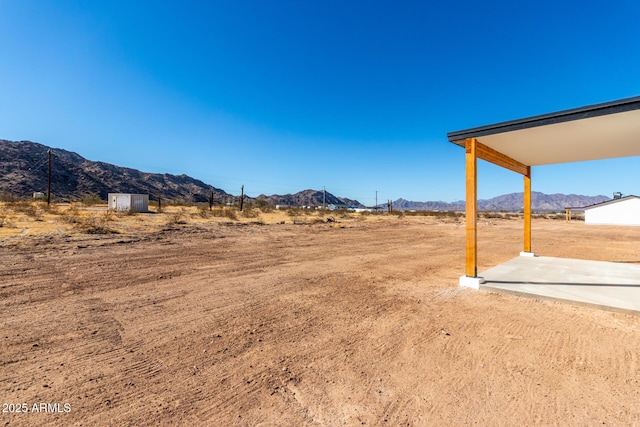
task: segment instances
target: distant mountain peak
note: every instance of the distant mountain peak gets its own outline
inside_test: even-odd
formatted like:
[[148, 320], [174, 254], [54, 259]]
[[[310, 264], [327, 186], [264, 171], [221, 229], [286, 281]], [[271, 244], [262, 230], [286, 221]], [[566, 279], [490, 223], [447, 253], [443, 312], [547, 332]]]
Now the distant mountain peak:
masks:
[[[532, 210], [537, 211], [554, 211], [563, 210], [567, 207], [582, 207], [609, 200], [611, 199], [605, 195], [589, 196], [570, 194], [548, 194], [532, 191], [531, 197], [532, 201]], [[504, 211], [518, 211], [523, 209], [524, 198], [524, 194], [521, 192], [507, 194], [488, 199], [482, 199], [478, 200], [478, 208], [481, 210]], [[437, 201], [420, 202], [410, 201], [403, 199], [399, 199], [394, 202], [394, 209], [401, 210], [416, 210], [463, 211], [466, 204], [465, 201], [457, 201], [452, 203]]]

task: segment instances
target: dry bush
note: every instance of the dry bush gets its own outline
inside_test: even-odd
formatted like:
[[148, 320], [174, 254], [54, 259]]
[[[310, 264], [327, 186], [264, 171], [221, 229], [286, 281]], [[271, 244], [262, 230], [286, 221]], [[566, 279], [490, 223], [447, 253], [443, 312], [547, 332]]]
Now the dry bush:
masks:
[[105, 222], [109, 222], [114, 220], [115, 218], [114, 211], [112, 210], [108, 210], [104, 212], [103, 212], [102, 216]]
[[167, 223], [168, 225], [185, 224], [187, 223], [186, 216], [186, 210], [183, 206], [179, 211], [172, 213], [169, 215]]
[[83, 205], [95, 205], [105, 203], [105, 201], [103, 201], [98, 193], [88, 195], [81, 198], [80, 201]]
[[72, 204], [69, 208], [63, 211], [60, 211], [60, 216], [62, 221], [66, 223], [73, 224], [79, 223], [81, 219], [81, 214], [77, 207]]
[[258, 199], [255, 203], [255, 207], [264, 213], [269, 213], [273, 211], [274, 207], [267, 201], [262, 199]]
[[6, 203], [14, 202], [18, 201], [18, 197], [15, 195], [11, 193], [6, 192], [2, 192], [1, 194], [0, 192], [0, 202], [8, 202]]
[[31, 202], [31, 201], [22, 200], [18, 201], [7, 203], [7, 207], [15, 213], [19, 213], [25, 215], [30, 218], [34, 220], [38, 221], [42, 220], [40, 211], [38, 203]]
[[211, 212], [214, 217], [218, 217], [227, 218], [232, 220], [236, 220], [238, 219], [235, 210], [221, 207], [222, 208], [214, 208]]
[[44, 202], [42, 208], [46, 213], [54, 215], [59, 215], [60, 213], [60, 211], [57, 205], [53, 204], [53, 203], [48, 205], [45, 203]]
[[242, 212], [241, 212], [243, 217], [246, 218], [258, 218], [260, 215], [259, 211], [250, 207], [248, 208], [244, 208]]
[[492, 212], [484, 212], [479, 215], [480, 218], [489, 219], [501, 219], [506, 217], [506, 215], [502, 213]]
[[286, 212], [288, 216], [294, 217], [303, 216], [307, 216], [311, 214], [312, 213], [309, 209], [301, 208], [297, 208], [289, 207]]
[[197, 213], [194, 215], [205, 219], [211, 217], [212, 215], [211, 211], [209, 208], [208, 204], [201, 203], [203, 204], [197, 204]]
[[128, 210], [119, 210], [115, 211], [116, 215], [119, 217], [123, 217], [134, 216], [138, 214], [139, 212], [135, 209], [132, 208]]
[[107, 224], [109, 221], [113, 220], [113, 216], [105, 215], [94, 214], [90, 216], [85, 218], [80, 218], [75, 224], [78, 229], [82, 232], [89, 234], [110, 234], [117, 233], [119, 232], [109, 227]]

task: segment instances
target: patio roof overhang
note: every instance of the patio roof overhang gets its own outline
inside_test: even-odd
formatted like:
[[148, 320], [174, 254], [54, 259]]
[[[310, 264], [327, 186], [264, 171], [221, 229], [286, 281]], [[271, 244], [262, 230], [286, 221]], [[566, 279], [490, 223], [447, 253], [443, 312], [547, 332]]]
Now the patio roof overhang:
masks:
[[533, 166], [622, 157], [640, 156], [640, 96], [631, 98], [573, 109], [454, 132], [447, 133], [449, 141], [464, 147], [467, 139], [474, 138], [482, 144], [524, 165]]
[[449, 141], [465, 148], [466, 156], [466, 275], [461, 278], [461, 285], [478, 287], [482, 280], [477, 275], [477, 158], [482, 159], [524, 175], [524, 249], [521, 255], [533, 255], [531, 248], [531, 167], [534, 166], [623, 157], [640, 156], [640, 96], [625, 99], [479, 127], [447, 133]]

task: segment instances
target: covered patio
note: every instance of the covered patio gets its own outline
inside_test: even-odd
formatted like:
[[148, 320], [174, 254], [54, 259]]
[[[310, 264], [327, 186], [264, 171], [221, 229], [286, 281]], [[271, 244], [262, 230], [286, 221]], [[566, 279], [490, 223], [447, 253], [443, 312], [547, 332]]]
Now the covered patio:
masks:
[[[581, 303], [611, 308], [610, 296], [619, 293], [619, 299], [630, 299], [640, 304], [640, 267], [614, 263], [600, 264], [596, 262], [580, 260], [566, 260], [576, 272], [570, 275], [559, 260], [540, 267], [550, 259], [536, 256], [531, 245], [531, 190], [532, 168], [536, 166], [623, 157], [640, 156], [640, 97], [625, 99], [448, 133], [449, 141], [465, 148], [466, 176], [466, 257], [465, 274], [460, 277], [460, 285], [477, 289], [483, 288], [544, 297], [542, 289], [556, 290], [565, 294], [546, 297], [577, 302], [586, 299], [581, 297], [598, 289], [601, 296]], [[488, 270], [479, 276], [477, 271], [477, 159], [485, 160], [523, 176], [524, 205], [523, 246], [518, 258]], [[622, 283], [610, 282], [611, 278], [621, 277], [621, 273], [625, 278]], [[637, 306], [620, 309], [640, 312]], [[556, 274], [543, 279], [542, 273]], [[522, 258], [534, 258], [528, 261], [520, 260]], [[571, 292], [565, 292], [570, 285]]]

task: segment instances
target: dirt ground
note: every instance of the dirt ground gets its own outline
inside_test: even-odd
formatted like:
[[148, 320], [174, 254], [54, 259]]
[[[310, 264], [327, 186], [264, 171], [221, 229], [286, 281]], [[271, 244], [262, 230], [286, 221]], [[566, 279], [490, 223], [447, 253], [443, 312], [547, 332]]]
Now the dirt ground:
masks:
[[[134, 219], [143, 225], [115, 234], [71, 234], [54, 224], [53, 231], [32, 235], [25, 231], [0, 240], [0, 381], [1, 421], [4, 426], [71, 425], [354, 426], [513, 425], [640, 425], [640, 317], [559, 303], [457, 288], [464, 266], [464, 224], [455, 218], [387, 217], [383, 220], [338, 219], [333, 223], [194, 222], [166, 224], [144, 231], [144, 214]], [[541, 255], [640, 263], [640, 228], [587, 226], [582, 222], [536, 219], [533, 223], [533, 249]], [[479, 222], [479, 272], [517, 255], [521, 249], [521, 221], [493, 219]]]

